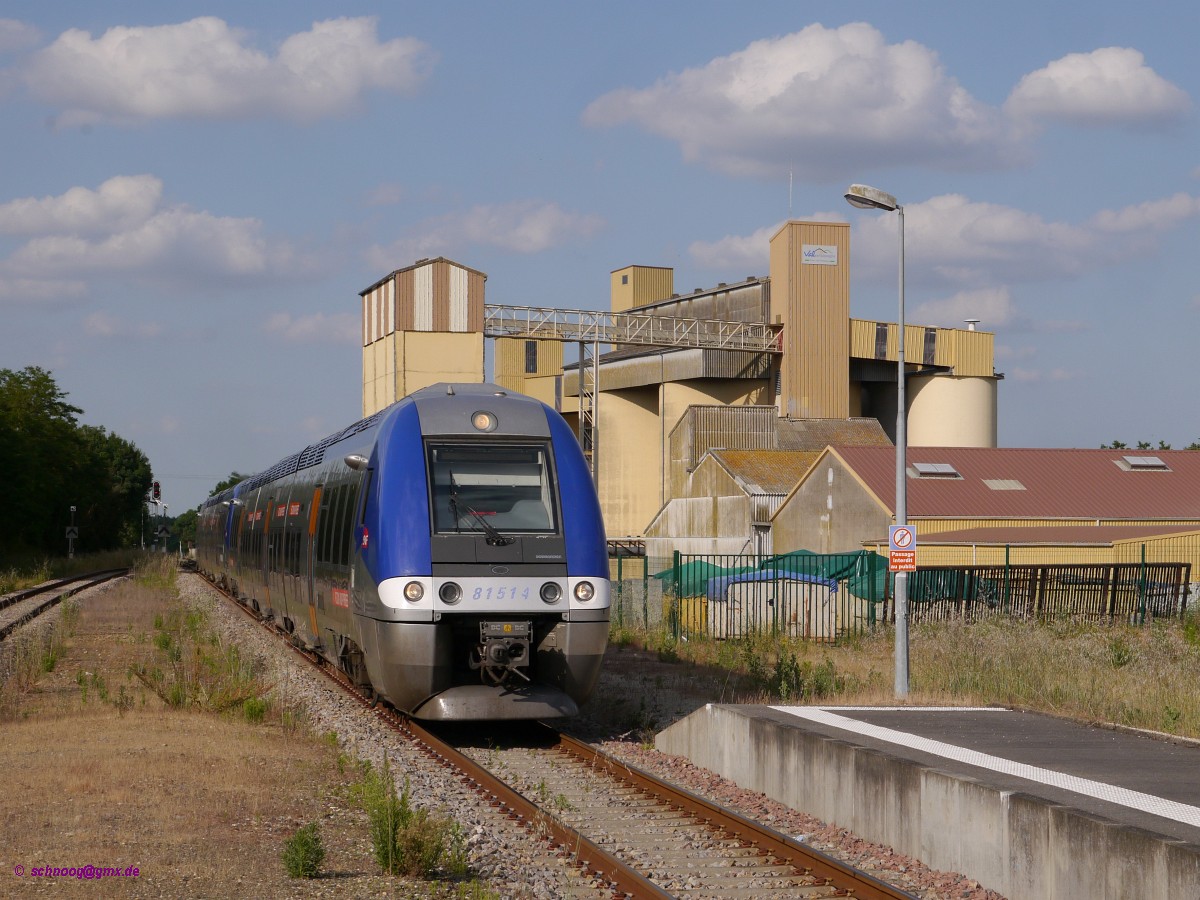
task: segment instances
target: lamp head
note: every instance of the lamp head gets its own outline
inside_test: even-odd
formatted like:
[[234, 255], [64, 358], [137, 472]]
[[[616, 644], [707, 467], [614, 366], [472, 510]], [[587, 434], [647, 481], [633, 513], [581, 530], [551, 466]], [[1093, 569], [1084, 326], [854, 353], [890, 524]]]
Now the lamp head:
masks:
[[894, 196], [875, 188], [860, 184], [852, 184], [844, 195], [846, 200], [855, 207], [869, 209], [878, 209], [888, 211], [895, 211], [900, 207]]

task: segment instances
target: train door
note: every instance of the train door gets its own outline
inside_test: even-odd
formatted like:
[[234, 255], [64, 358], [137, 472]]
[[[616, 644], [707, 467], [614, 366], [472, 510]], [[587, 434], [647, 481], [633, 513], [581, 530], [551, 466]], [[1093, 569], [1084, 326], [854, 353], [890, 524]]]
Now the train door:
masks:
[[316, 561], [317, 539], [323, 489], [323, 484], [317, 484], [314, 488], [310, 503], [306, 537], [303, 550], [303, 582], [305, 586], [305, 603], [308, 615], [308, 625], [311, 635], [310, 645], [319, 646], [321, 633], [318, 619], [323, 610], [322, 598], [316, 580]]
[[244, 576], [244, 536], [247, 512], [243, 500], [234, 500], [231, 505], [234, 515], [234, 525], [232, 531], [230, 553], [231, 583], [230, 588], [235, 597], [241, 597], [244, 592], [243, 586]]
[[287, 557], [287, 542], [290, 496], [292, 492], [291, 485], [281, 486], [280, 494], [277, 498], [269, 529], [269, 579], [271, 608], [279, 619], [287, 616], [287, 603], [288, 599], [286, 587]]
[[257, 609], [256, 603], [264, 596], [262, 580], [262, 563], [261, 559], [263, 508], [264, 500], [261, 489], [257, 489], [243, 498], [246, 505], [246, 520], [243, 529], [244, 544], [241, 555], [243, 564], [242, 577], [244, 594], [252, 601], [251, 606]]
[[262, 612], [269, 612], [275, 607], [271, 607], [271, 523], [275, 521], [275, 497], [268, 497], [263, 512], [262, 528], [258, 533], [258, 565], [263, 588], [263, 605]]

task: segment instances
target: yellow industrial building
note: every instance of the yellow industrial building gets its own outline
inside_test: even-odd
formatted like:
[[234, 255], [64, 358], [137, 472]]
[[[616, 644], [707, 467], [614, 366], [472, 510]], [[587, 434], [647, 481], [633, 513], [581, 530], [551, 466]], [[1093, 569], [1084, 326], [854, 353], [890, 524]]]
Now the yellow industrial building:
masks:
[[[679, 294], [670, 268], [631, 265], [610, 272], [610, 310], [630, 321], [761, 323], [778, 332], [768, 351], [687, 345], [580, 345], [581, 363], [564, 363], [564, 337], [490, 330], [483, 273], [444, 258], [428, 259], [395, 271], [361, 292], [364, 416], [434, 382], [485, 380], [485, 337], [494, 336], [494, 380], [506, 389], [537, 396], [576, 424], [593, 466], [610, 539], [637, 541], [649, 557], [668, 558], [672, 552], [764, 555], [804, 549], [820, 553], [883, 548], [894, 513], [898, 326], [849, 316], [849, 227], [843, 223], [787, 222], [769, 241], [770, 273]], [[918, 565], [1189, 562], [1200, 572], [1200, 455], [1194, 451], [1045, 450], [997, 448], [997, 385], [991, 332], [907, 325], [904, 332], [908, 410], [908, 519], [918, 530]]]

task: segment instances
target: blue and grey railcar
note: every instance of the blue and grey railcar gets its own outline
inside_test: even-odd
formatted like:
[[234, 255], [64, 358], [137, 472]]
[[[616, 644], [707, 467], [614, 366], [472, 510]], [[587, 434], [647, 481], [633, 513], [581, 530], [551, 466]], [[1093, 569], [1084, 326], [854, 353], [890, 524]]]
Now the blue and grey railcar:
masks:
[[540, 402], [490, 385], [441, 384], [425, 389], [206, 500], [200, 511], [197, 554], [199, 569], [280, 628], [399, 709], [426, 720], [474, 720], [549, 718], [573, 715], [594, 690], [607, 641], [610, 597], [605, 535], [596, 491], [577, 441], [562, 417]]

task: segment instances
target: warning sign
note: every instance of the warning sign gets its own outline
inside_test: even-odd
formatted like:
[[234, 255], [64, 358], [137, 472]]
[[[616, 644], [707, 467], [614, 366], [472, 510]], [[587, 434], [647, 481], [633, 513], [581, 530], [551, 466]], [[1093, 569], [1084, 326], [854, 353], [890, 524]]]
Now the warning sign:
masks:
[[915, 527], [910, 525], [891, 525], [889, 529], [889, 572], [916, 572], [916, 551], [917, 543]]

